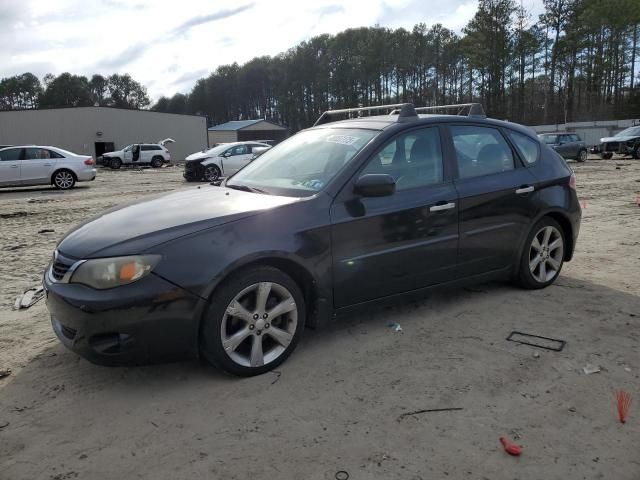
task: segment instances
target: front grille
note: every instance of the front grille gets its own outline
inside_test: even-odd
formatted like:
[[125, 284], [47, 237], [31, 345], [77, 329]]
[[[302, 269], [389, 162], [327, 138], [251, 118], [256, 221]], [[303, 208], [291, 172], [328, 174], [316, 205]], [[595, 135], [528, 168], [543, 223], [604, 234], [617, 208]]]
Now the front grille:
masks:
[[54, 255], [54, 259], [51, 266], [51, 276], [57, 281], [62, 281], [64, 277], [75, 262], [74, 260], [65, 257], [56, 252]]
[[60, 329], [63, 335], [70, 340], [74, 339], [77, 333], [77, 330], [65, 326], [61, 324], [60, 325]]
[[189, 179], [198, 180], [202, 178], [204, 174], [204, 169], [201, 164], [202, 160], [197, 161], [185, 162], [184, 170], [184, 174], [185, 178]]

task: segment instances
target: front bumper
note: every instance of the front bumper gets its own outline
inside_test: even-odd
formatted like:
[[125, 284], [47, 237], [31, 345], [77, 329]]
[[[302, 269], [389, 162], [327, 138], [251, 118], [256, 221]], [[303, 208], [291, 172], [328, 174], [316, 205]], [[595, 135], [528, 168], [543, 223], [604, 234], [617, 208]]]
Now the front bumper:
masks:
[[107, 290], [96, 290], [83, 285], [54, 282], [46, 272], [43, 279], [46, 295], [46, 303], [49, 311], [54, 332], [65, 346], [93, 363], [106, 365], [143, 364], [176, 359], [197, 355], [198, 322], [196, 313], [202, 299], [174, 285], [152, 273], [139, 281], [128, 285]]
[[202, 165], [201, 161], [187, 161], [184, 165], [183, 177], [188, 181], [199, 181], [203, 179], [204, 175], [204, 168]]

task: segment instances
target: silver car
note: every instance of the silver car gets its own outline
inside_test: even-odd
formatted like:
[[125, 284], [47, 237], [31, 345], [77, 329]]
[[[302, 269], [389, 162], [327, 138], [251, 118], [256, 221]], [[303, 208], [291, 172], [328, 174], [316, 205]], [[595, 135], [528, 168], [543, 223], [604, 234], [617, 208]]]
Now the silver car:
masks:
[[95, 179], [96, 175], [95, 162], [91, 156], [76, 154], [56, 147], [28, 145], [30, 146], [17, 146], [0, 149], [0, 187], [17, 186], [51, 185], [62, 190], [73, 188], [76, 182], [91, 181]]
[[576, 133], [555, 133], [553, 134], [544, 134], [538, 135], [539, 139], [552, 148], [559, 154], [566, 159], [573, 159], [582, 162], [587, 161], [588, 151], [585, 142]]

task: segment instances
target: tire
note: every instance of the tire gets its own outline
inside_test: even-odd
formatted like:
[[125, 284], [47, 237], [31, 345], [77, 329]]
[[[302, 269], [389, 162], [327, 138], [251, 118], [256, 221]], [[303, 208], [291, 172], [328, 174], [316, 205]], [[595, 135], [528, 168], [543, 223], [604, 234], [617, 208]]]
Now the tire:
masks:
[[588, 153], [586, 149], [581, 149], [578, 153], [576, 160], [579, 162], [583, 163], [586, 162], [586, 161], [588, 157]]
[[602, 158], [605, 160], [608, 160], [612, 158], [613, 156], [613, 152], [606, 152], [602, 154]]
[[560, 273], [564, 260], [564, 254], [566, 246], [566, 241], [563, 229], [555, 220], [549, 217], [544, 217], [536, 223], [527, 237], [522, 251], [517, 280], [520, 286], [527, 289], [537, 289], [544, 288], [553, 283]]
[[637, 145], [636, 145], [632, 153], [632, 158], [635, 159], [640, 159], [640, 144], [639, 144]]
[[[304, 328], [306, 307], [300, 287], [286, 274], [280, 270], [269, 266], [261, 266], [243, 270], [234, 275], [217, 290], [213, 294], [203, 316], [200, 335], [200, 350], [204, 358], [213, 365], [231, 374], [246, 377], [262, 374], [275, 368], [287, 359], [297, 344]], [[285, 312], [270, 318], [267, 312], [271, 312], [279, 307]], [[260, 296], [266, 292], [266, 301], [260, 302]]]
[[216, 165], [209, 165], [207, 166], [206, 166], [203, 174], [204, 180], [208, 182], [212, 182], [216, 181], [221, 177], [221, 173], [220, 168]]
[[151, 167], [154, 168], [161, 168], [163, 164], [163, 158], [158, 156], [154, 157], [153, 157], [151, 161]]
[[52, 177], [52, 183], [55, 188], [62, 190], [68, 190], [74, 187], [76, 180], [75, 174], [69, 170], [63, 169], [65, 170], [60, 170], [54, 173]]
[[110, 160], [110, 168], [113, 169], [120, 169], [122, 165], [122, 163], [121, 159], [116, 157]]

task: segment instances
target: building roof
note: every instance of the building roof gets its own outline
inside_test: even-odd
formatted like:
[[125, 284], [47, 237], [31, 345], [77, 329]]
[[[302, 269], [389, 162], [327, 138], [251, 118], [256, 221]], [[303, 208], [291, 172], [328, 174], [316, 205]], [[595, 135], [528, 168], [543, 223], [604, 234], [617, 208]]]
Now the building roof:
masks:
[[249, 127], [261, 122], [269, 123], [273, 126], [275, 130], [282, 130], [286, 128], [271, 122], [267, 121], [263, 119], [257, 119], [255, 120], [247, 120], [231, 121], [208, 128], [209, 131], [235, 131]]

